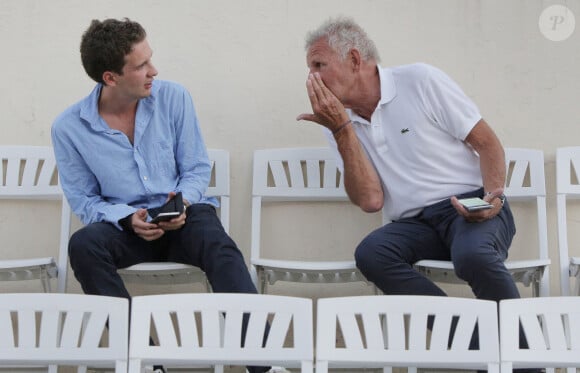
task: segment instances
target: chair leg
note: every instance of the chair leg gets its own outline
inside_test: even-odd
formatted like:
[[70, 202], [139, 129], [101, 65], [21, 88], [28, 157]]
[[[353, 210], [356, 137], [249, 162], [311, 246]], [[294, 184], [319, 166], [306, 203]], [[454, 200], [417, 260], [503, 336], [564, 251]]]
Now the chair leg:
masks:
[[261, 268], [257, 268], [257, 285], [258, 289], [257, 289], [259, 294], [265, 294], [267, 285], [266, 276], [265, 271]]
[[207, 291], [209, 293], [213, 292], [212, 289], [211, 285], [208, 278], [206, 276], [205, 281], [206, 292]]
[[129, 360], [128, 367], [128, 373], [141, 373], [142, 369], [141, 368], [141, 360], [137, 359], [131, 359], [133, 360]]
[[313, 371], [313, 363], [309, 361], [307, 362], [302, 362], [301, 367], [301, 373], [312, 373]]
[[51, 287], [50, 278], [46, 269], [47, 268], [42, 268], [40, 274], [40, 279], [43, 289], [44, 293], [51, 293], [52, 291]]
[[128, 366], [127, 361], [117, 361], [115, 365], [115, 373], [124, 373], [128, 372]]
[[502, 373], [512, 373], [513, 371], [513, 364], [510, 362], [504, 362], [500, 364], [502, 365], [501, 366], [499, 370]]
[[328, 361], [316, 361], [316, 370], [315, 368], [316, 373], [328, 373]]

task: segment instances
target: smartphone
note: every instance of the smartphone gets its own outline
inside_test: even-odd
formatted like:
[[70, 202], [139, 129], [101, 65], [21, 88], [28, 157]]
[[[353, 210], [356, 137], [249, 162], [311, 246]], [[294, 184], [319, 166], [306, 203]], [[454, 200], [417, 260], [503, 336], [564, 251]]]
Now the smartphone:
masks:
[[178, 192], [173, 198], [166, 202], [163, 206], [156, 208], [152, 208], [148, 209], [149, 215], [153, 217], [151, 223], [155, 224], [161, 221], [167, 221], [178, 216], [184, 212], [184, 206], [183, 202], [182, 193]]
[[457, 200], [469, 211], [474, 211], [493, 208], [493, 205], [487, 202], [480, 198], [476, 197], [472, 198], [468, 198], [462, 199]]
[[159, 222], [163, 221], [167, 221], [172, 219], [180, 215], [182, 213], [178, 212], [162, 212], [155, 216], [151, 221], [151, 223], [156, 224]]

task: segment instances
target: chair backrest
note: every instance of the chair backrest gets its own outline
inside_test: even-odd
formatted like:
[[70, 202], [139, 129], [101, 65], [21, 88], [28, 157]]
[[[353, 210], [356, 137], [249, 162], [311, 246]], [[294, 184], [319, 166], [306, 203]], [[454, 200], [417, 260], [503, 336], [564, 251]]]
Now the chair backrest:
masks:
[[[223, 364], [244, 365], [283, 365], [289, 367], [311, 366], [313, 357], [312, 314], [312, 303], [310, 299], [269, 295], [216, 293], [212, 294], [166, 294], [134, 297], [132, 301], [130, 343], [130, 373], [140, 372], [141, 365], [155, 363], [170, 366], [186, 366]], [[157, 346], [150, 346], [150, 338], [156, 333], [158, 341]], [[268, 335], [264, 340], [264, 335], [268, 319], [271, 323]], [[244, 318], [247, 323], [244, 344], [242, 344]], [[292, 335], [291, 343], [286, 339]]]
[[[538, 250], [533, 259], [549, 259], [547, 228], [546, 193], [544, 163], [544, 156], [541, 150], [518, 148], [505, 148], [505, 153], [507, 176], [504, 192], [510, 201], [528, 201], [535, 202], [537, 215]], [[542, 284], [540, 288], [545, 290], [549, 289], [549, 275], [548, 268], [546, 268], [542, 280]]]
[[[580, 297], [541, 297], [539, 298], [525, 298], [500, 301], [500, 333], [502, 365], [508, 373], [513, 368], [580, 367]], [[527, 342], [529, 348], [520, 348], [520, 324], [525, 334]]]
[[[497, 306], [496, 302], [465, 298], [418, 296], [367, 296], [361, 297], [327, 298], [318, 300], [316, 343], [317, 372], [319, 366], [338, 367], [417, 367], [475, 369], [497, 368], [499, 361]], [[470, 342], [476, 327], [479, 331], [479, 349], [470, 349]], [[432, 322], [432, 331], [429, 338], [428, 324]], [[344, 346], [337, 343], [344, 339]], [[340, 330], [342, 337], [336, 332]]]
[[69, 205], [63, 195], [59, 182], [55, 159], [52, 148], [48, 146], [0, 146], [1, 170], [0, 179], [0, 199], [60, 200], [62, 201], [61, 212], [60, 237], [59, 249], [57, 261], [58, 272], [57, 287], [58, 292], [65, 292], [68, 258], [67, 248], [69, 239], [71, 214]]
[[208, 156], [212, 165], [212, 179], [205, 195], [216, 197], [220, 202], [220, 208], [219, 213], [222, 224], [226, 232], [229, 232], [230, 214], [230, 156], [228, 150], [216, 149], [208, 149]]
[[338, 168], [336, 159], [330, 148], [281, 148], [258, 150], [254, 151], [253, 172], [253, 196], [269, 200], [281, 201], [338, 200], [348, 200], [344, 187], [343, 178]]
[[561, 295], [570, 295], [570, 274], [569, 270], [570, 260], [570, 255], [568, 243], [567, 214], [567, 199], [580, 199], [580, 147], [565, 147], [557, 149], [556, 156], [556, 170], [557, 210], [558, 240], [560, 273]]
[[335, 156], [330, 148], [322, 147], [320, 148], [286, 148], [255, 150], [253, 164], [252, 220], [251, 237], [251, 258], [260, 258], [261, 216], [262, 201], [348, 201], [344, 185], [343, 177], [338, 168]]
[[512, 200], [536, 200], [540, 197], [545, 198], [546, 194], [544, 164], [544, 156], [541, 150], [521, 148], [505, 148], [505, 155], [507, 174], [507, 178], [504, 193]]
[[20, 294], [0, 294], [0, 329], [2, 333], [0, 340], [0, 366], [61, 365], [77, 365], [101, 367], [117, 367], [117, 372], [126, 371], [128, 347], [128, 299], [76, 294], [46, 294], [22, 293]]

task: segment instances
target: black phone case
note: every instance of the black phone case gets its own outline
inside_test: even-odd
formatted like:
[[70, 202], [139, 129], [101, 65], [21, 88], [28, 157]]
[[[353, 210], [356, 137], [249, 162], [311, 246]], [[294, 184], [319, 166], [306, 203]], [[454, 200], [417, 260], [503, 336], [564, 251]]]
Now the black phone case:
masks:
[[181, 213], [184, 211], [184, 207], [182, 193], [178, 192], [173, 198], [160, 207], [148, 209], [148, 214], [154, 219], [158, 214], [162, 213], [173, 212], [177, 212]]

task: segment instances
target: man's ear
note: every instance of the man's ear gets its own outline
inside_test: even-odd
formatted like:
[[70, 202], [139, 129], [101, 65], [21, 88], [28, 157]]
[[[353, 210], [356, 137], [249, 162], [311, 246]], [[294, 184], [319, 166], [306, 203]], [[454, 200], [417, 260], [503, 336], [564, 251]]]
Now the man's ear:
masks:
[[112, 86], [116, 85], [116, 74], [112, 72], [108, 71], [105, 71], [102, 76], [104, 84], [108, 86]]
[[360, 52], [356, 49], [354, 48], [350, 50], [348, 54], [348, 58], [351, 64], [353, 71], [353, 72], [357, 72], [360, 70], [361, 64], [362, 62]]

